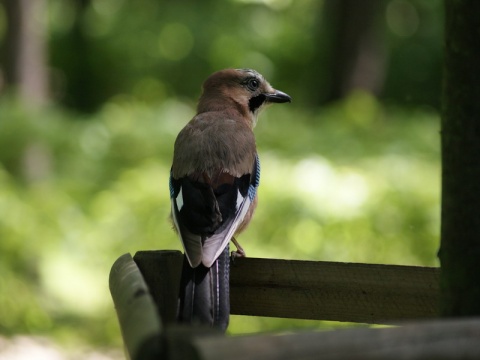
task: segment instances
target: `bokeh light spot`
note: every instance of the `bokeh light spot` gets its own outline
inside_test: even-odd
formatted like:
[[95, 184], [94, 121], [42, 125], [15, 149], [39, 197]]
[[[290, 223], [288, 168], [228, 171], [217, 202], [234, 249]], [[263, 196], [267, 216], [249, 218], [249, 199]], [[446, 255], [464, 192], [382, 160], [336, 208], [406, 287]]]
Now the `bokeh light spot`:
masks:
[[193, 35], [189, 28], [183, 24], [179, 23], [169, 23], [163, 28], [159, 36], [159, 49], [160, 53], [165, 59], [173, 61], [178, 61], [184, 58], [189, 54], [193, 47], [194, 41]]

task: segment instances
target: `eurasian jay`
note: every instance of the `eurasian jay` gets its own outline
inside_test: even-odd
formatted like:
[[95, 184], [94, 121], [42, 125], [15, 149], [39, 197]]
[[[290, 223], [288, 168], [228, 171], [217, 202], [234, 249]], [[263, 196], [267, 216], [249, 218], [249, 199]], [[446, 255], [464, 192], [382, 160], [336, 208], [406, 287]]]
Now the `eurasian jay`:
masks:
[[170, 177], [171, 216], [185, 251], [185, 257], [180, 294], [179, 321], [212, 325], [225, 330], [228, 325], [229, 315], [229, 243], [232, 239], [237, 246], [238, 255], [244, 255], [243, 249], [236, 242], [233, 236], [244, 230], [249, 223], [257, 203], [257, 192], [260, 176], [260, 165], [253, 132], [260, 110], [269, 104], [291, 102], [290, 96], [273, 88], [258, 72], [250, 69], [225, 69], [212, 74], [203, 84], [203, 92], [199, 100], [196, 115], [180, 132], [175, 142], [173, 160]]

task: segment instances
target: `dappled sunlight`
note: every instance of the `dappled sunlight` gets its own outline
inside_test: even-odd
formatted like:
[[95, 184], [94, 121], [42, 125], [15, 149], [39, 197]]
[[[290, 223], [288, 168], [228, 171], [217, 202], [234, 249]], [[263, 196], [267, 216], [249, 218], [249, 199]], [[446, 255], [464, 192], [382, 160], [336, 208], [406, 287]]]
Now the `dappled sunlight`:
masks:
[[[93, 263], [91, 257], [84, 253], [79, 254], [73, 251], [64, 249], [59, 249], [56, 251], [52, 251], [45, 255], [40, 265], [40, 273], [44, 290], [51, 296], [52, 307], [54, 303], [63, 311], [81, 316], [86, 316], [90, 317], [96, 315], [100, 309], [104, 309], [108, 307], [110, 302], [108, 296], [108, 292], [105, 286], [105, 279], [98, 276], [100, 268]], [[79, 241], [82, 239], [75, 239]]]
[[110, 145], [110, 133], [105, 125], [100, 123], [93, 123], [93, 124], [85, 126], [85, 128], [81, 134], [79, 139], [81, 148], [87, 156], [91, 157], [95, 159], [104, 157], [107, 152]]
[[[311, 154], [297, 160], [286, 158], [271, 150], [261, 154], [262, 166], [262, 181], [260, 191], [260, 201], [256, 216], [245, 237], [262, 237], [252, 245], [246, 246], [247, 251], [252, 248], [261, 256], [302, 259], [406, 264], [417, 265], [435, 265], [439, 234], [439, 163], [428, 160], [428, 156], [417, 156], [412, 149], [415, 145], [404, 140], [395, 140], [404, 144], [404, 150], [399, 147], [391, 153], [388, 139], [383, 139], [387, 152], [369, 153], [350, 162]], [[267, 236], [258, 234], [256, 226], [262, 227]], [[279, 220], [271, 224], [272, 216]]]
[[286, 8], [290, 4], [292, 0], [235, 0], [235, 1], [243, 3], [256, 3], [263, 4], [272, 8], [278, 10]]
[[357, 171], [353, 169], [336, 168], [323, 158], [311, 158], [300, 161], [293, 169], [293, 184], [295, 184], [295, 190], [306, 206], [310, 206], [321, 214], [325, 213], [332, 217], [349, 219], [348, 218], [353, 217], [360, 211], [367, 199], [369, 191], [365, 178]]

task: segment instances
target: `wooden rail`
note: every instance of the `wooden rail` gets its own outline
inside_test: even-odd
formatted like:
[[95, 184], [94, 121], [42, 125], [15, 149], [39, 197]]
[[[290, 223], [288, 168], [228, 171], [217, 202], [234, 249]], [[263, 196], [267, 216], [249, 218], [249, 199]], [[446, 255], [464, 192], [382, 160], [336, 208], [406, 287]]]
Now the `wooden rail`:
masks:
[[[231, 314], [244, 315], [341, 321], [382, 324], [388, 324], [411, 319], [437, 318], [439, 272], [438, 268], [407, 266], [286, 260], [250, 258], [238, 258], [231, 266], [230, 292], [231, 296]], [[183, 255], [177, 251], [162, 252], [161, 251], [137, 252], [134, 258], [142, 273], [162, 314], [162, 318], [169, 322], [174, 320], [176, 299]], [[167, 293], [174, 295], [168, 300], [164, 299]], [[170, 302], [166, 309], [166, 301]]]
[[383, 324], [389, 324], [399, 320], [433, 318], [438, 316], [438, 285], [439, 273], [437, 268], [368, 264], [281, 260], [245, 258], [235, 262], [231, 272], [231, 305], [233, 314], [342, 321]]
[[198, 359], [219, 360], [225, 359], [234, 360], [246, 359], [257, 360], [290, 360], [294, 359], [331, 360], [349, 360], [382, 359], [387, 360], [414, 359], [433, 360], [450, 359], [480, 359], [480, 318], [473, 319], [439, 320], [420, 323], [410, 323], [404, 326], [392, 328], [374, 329], [361, 328], [331, 331], [313, 332], [301, 332], [285, 335], [253, 335], [238, 337], [212, 336], [203, 338], [199, 337], [193, 339], [192, 343]]
[[[318, 359], [321, 353], [322, 359], [448, 359], [480, 359], [480, 319], [432, 320], [420, 323], [411, 323], [398, 327], [382, 329], [353, 329], [324, 332], [301, 332], [288, 335], [264, 335], [227, 337], [210, 329], [187, 327], [174, 324], [179, 280], [183, 255], [176, 251], [137, 252], [133, 259], [129, 254], [122, 255], [113, 266], [110, 276], [110, 287], [122, 331], [125, 345], [131, 359], [278, 359]], [[431, 319], [437, 316], [439, 270], [435, 268], [365, 264], [357, 264], [246, 258], [236, 260], [231, 269], [231, 312], [235, 314], [333, 320], [391, 324], [408, 320]]]

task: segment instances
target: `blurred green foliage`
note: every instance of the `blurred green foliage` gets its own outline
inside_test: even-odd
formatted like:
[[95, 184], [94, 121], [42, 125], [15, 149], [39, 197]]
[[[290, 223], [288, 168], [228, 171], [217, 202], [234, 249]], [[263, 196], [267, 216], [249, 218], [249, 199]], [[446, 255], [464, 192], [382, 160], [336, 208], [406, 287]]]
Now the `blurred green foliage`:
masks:
[[[119, 254], [147, 249], [181, 249], [168, 221], [169, 205], [168, 177], [174, 139], [177, 133], [194, 113], [194, 107], [173, 98], [152, 107], [125, 97], [107, 103], [88, 119], [55, 108], [33, 113], [5, 98], [0, 104], [0, 141], [2, 145], [0, 173], [0, 289], [0, 332], [10, 334], [17, 332], [52, 333], [61, 338], [83, 338], [98, 344], [119, 344], [120, 336], [107, 285], [109, 269]], [[269, 108], [262, 116], [256, 131], [262, 166], [260, 202], [254, 221], [240, 239], [249, 256], [338, 261], [435, 265], [439, 223], [439, 167], [437, 114], [429, 110], [406, 109], [382, 105], [368, 93], [357, 92], [344, 101], [314, 112], [287, 105]], [[321, 326], [317, 322], [256, 318], [233, 317], [230, 333], [281, 328]]]
[[[438, 114], [441, 62], [442, 4], [440, 0], [379, 0], [378, 32], [382, 32], [383, 90], [379, 99], [366, 92], [354, 91], [347, 98], [320, 108], [334, 82], [332, 67], [338, 60], [332, 54], [335, 36], [326, 1], [258, 0], [203, 1], [111, 0], [49, 0], [46, 17], [50, 72], [55, 106], [33, 111], [2, 91], [0, 102], [0, 334], [44, 333], [68, 342], [85, 341], [100, 345], [120, 345], [121, 339], [107, 283], [110, 266], [122, 253], [153, 249], [182, 249], [169, 223], [168, 178], [175, 136], [195, 112], [193, 100], [198, 97], [201, 84], [209, 73], [227, 67], [252, 67], [264, 74], [274, 86], [290, 94], [295, 101], [289, 105], [275, 106], [262, 114], [256, 133], [262, 168], [259, 205], [251, 226], [239, 239], [249, 256], [298, 259], [437, 266], [440, 170], [439, 165]], [[338, 326], [320, 322], [233, 316], [229, 330], [232, 334], [280, 329]], [[8, 25], [4, 5], [0, 0], [0, 44], [4, 39]]]
[[[174, 2], [164, 2], [156, 0], [49, 0], [48, 17], [50, 60], [54, 82], [55, 96], [63, 103], [83, 111], [96, 109], [116, 94], [128, 94], [142, 101], [155, 102], [172, 96], [191, 97], [197, 96], [199, 87], [208, 74], [219, 69], [230, 67], [250, 67], [259, 71], [278, 87], [288, 89], [298, 104], [318, 105], [328, 100], [333, 84], [342, 80], [332, 77], [332, 70], [339, 61], [335, 49], [339, 24], [334, 23], [338, 16], [328, 4], [335, 1], [252, 0], [206, 1], [185, 0]], [[381, 50], [377, 53], [369, 53], [369, 48], [361, 49], [358, 55], [374, 63], [365, 76], [378, 76], [381, 80], [381, 99], [391, 99], [401, 103], [439, 105], [442, 39], [442, 0], [378, 0], [375, 7], [379, 9], [372, 31], [379, 34], [376, 45]]]

